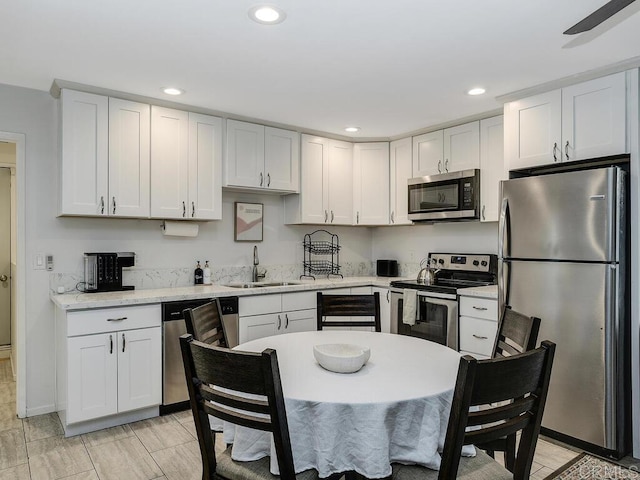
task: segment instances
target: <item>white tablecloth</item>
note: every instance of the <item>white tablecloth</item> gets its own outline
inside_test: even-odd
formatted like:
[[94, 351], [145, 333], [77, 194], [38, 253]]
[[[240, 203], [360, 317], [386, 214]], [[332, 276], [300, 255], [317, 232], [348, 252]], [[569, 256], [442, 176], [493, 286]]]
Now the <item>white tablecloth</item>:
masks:
[[[277, 351], [296, 473], [315, 467], [322, 478], [337, 472], [354, 470], [371, 479], [391, 475], [391, 462], [410, 463], [438, 469], [447, 426], [452, 396], [461, 354], [443, 346], [413, 337], [390, 334], [350, 331], [322, 331], [285, 334], [259, 339], [240, 345], [235, 349], [258, 352], [270, 347]], [[334, 373], [323, 369], [314, 358], [313, 345], [324, 343], [350, 343], [371, 347], [370, 361], [359, 371], [351, 374]], [[270, 434], [225, 424], [223, 437], [227, 443], [233, 442], [232, 459], [240, 461], [251, 461], [271, 454], [271, 472], [278, 475], [277, 461]]]

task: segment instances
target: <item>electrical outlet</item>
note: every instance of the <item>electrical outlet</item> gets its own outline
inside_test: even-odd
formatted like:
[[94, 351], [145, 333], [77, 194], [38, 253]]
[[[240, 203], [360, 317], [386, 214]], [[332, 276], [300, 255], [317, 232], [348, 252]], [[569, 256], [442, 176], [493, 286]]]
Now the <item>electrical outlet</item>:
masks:
[[46, 270], [49, 271], [53, 271], [54, 267], [53, 260], [53, 255], [47, 254], [46, 257]]
[[413, 262], [416, 260], [416, 255], [415, 251], [411, 250], [410, 252], [409, 250], [409, 259], [412, 263]]

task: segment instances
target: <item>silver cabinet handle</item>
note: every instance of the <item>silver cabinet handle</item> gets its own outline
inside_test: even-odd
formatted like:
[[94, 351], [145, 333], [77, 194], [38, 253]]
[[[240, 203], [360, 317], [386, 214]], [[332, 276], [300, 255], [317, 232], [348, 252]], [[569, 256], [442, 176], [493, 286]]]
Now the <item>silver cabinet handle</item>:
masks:
[[334, 219], [334, 213], [332, 209], [331, 211], [331, 223], [333, 223]]
[[553, 146], [553, 154], [554, 162], [557, 162], [558, 159], [557, 158], [556, 152], [557, 148], [557, 142], [555, 142]]
[[271, 174], [267, 173], [267, 187], [271, 186], [270, 185], [270, 175]]
[[112, 207], [113, 205], [112, 213], [115, 214], [116, 212], [116, 202], [115, 197], [112, 197]]
[[568, 149], [569, 151], [569, 144], [570, 146], [568, 139], [565, 145], [565, 152], [566, 160], [569, 161], [570, 159]]
[[282, 323], [281, 315], [278, 315], [278, 323], [277, 330], [280, 330]]
[[391, 215], [391, 223], [395, 223], [394, 217], [394, 213], [392, 210]]
[[481, 307], [473, 306], [472, 308], [476, 310], [482, 311], [486, 311], [488, 309], [485, 307]]
[[0, 282], [6, 282], [8, 280], [8, 276], [4, 274], [2, 275], [0, 275]]
[[485, 340], [489, 338], [485, 336], [481, 336], [474, 334], [473, 333], [473, 337], [478, 339]]
[[324, 222], [327, 223], [328, 217], [328, 212], [326, 209], [324, 212]]
[[109, 335], [110, 341], [110, 354], [113, 354], [113, 335]]
[[285, 329], [287, 329], [289, 325], [289, 323], [288, 314], [285, 314], [285, 321], [286, 319]]
[[356, 223], [359, 224], [359, 210], [356, 214]]
[[486, 205], [483, 205], [482, 210], [482, 219], [485, 220], [486, 220], [485, 212], [486, 208]]
[[127, 320], [128, 317], [124, 316], [126, 317], [112, 318], [108, 318], [107, 321], [120, 321]]
[[100, 213], [103, 214], [104, 214], [105, 205], [104, 198], [105, 197], [101, 196], [100, 201], [100, 206], [101, 210]]
[[447, 172], [449, 172], [448, 167], [448, 159], [446, 159], [445, 162], [445, 172], [449, 173]]
[[183, 218], [186, 217], [186, 204], [183, 200], [182, 204], [183, 208]]
[[438, 161], [438, 172], [441, 173], [442, 173], [441, 168], [441, 166], [442, 162], [440, 161]]
[[126, 340], [124, 332], [122, 335], [123, 346], [122, 347], [122, 352], [125, 352]]
[[192, 217], [195, 217], [195, 204], [192, 200]]
[[261, 186], [262, 188], [264, 179], [263, 177], [263, 173], [261, 171], [260, 176], [260, 181], [259, 186]]
[[386, 299], [388, 303], [390, 300], [390, 290], [387, 290]]

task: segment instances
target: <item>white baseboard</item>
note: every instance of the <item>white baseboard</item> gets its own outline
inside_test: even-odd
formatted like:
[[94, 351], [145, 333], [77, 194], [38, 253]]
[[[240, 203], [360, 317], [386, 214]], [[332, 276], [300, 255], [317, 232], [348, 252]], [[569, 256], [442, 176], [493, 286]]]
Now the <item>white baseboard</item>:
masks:
[[11, 356], [11, 347], [10, 345], [8, 346], [0, 346], [0, 359], [4, 359], [12, 357]]
[[46, 414], [55, 412], [56, 411], [55, 404], [50, 404], [52, 405], [48, 405], [34, 408], [27, 408], [26, 416], [29, 417]]

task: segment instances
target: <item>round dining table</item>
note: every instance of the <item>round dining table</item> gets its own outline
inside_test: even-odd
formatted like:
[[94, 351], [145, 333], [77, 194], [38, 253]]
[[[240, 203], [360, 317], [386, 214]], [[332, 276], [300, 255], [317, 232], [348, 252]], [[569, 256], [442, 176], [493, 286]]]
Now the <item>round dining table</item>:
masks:
[[[275, 349], [277, 353], [295, 468], [298, 473], [314, 467], [322, 478], [340, 472], [355, 471], [369, 478], [381, 478], [391, 475], [391, 462], [420, 465], [438, 470], [461, 355], [448, 347], [415, 337], [364, 331], [325, 331], [282, 334], [258, 339], [236, 346], [235, 350], [260, 352], [267, 348]], [[239, 461], [253, 461], [270, 454], [270, 468], [273, 475], [279, 473], [271, 434], [233, 425], [224, 424], [224, 440], [232, 445], [232, 459]], [[361, 369], [353, 373], [336, 373], [326, 370], [317, 363], [313, 351], [314, 344], [346, 343], [370, 348], [370, 358]]]

